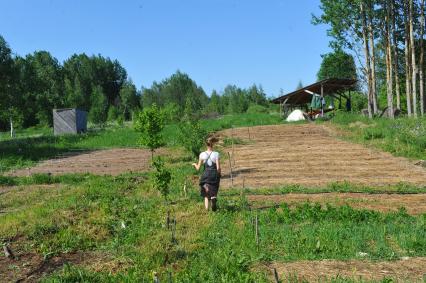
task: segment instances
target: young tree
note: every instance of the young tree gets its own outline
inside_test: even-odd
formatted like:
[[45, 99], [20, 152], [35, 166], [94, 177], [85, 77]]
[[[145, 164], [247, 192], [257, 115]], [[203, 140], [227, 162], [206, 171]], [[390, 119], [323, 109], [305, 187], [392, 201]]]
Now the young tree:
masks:
[[167, 169], [165, 165], [163, 160], [159, 157], [152, 161], [153, 167], [154, 165], [155, 170], [153, 174], [153, 184], [156, 189], [160, 192], [166, 201], [167, 201], [170, 189], [169, 185], [172, 177], [171, 174], [170, 170]]
[[199, 154], [200, 154], [200, 150], [204, 144], [204, 141], [207, 135], [207, 131], [202, 128], [200, 122], [195, 116], [192, 110], [192, 102], [189, 98], [186, 103], [185, 112], [183, 120], [179, 125], [180, 133], [179, 140], [182, 145], [194, 158], [198, 158]]
[[154, 104], [149, 108], [147, 108], [143, 111], [138, 113], [134, 122], [134, 126], [137, 131], [141, 132], [142, 135], [140, 141], [141, 144], [148, 147], [151, 151], [151, 159], [154, 160], [154, 153], [156, 149], [163, 145], [163, 139], [161, 133], [164, 127], [164, 119], [162, 114], [159, 108]]

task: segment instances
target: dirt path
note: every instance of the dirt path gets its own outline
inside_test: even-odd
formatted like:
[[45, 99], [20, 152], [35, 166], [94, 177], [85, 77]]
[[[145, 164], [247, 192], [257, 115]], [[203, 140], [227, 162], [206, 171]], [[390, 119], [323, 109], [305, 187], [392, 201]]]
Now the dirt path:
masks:
[[[426, 170], [421, 167], [414, 165], [407, 159], [394, 157], [390, 154], [367, 148], [361, 145], [351, 143], [335, 138], [326, 126], [311, 124], [303, 124], [301, 125], [282, 125], [251, 127], [249, 131], [246, 127], [221, 132], [221, 136], [240, 138], [245, 144], [234, 145], [234, 155], [235, 163], [233, 171], [235, 179], [233, 187], [242, 187], [244, 182], [245, 187], [257, 188], [264, 187], [274, 187], [295, 184], [310, 187], [327, 185], [333, 182], [342, 182], [346, 181], [356, 184], [375, 186], [395, 185], [402, 182], [417, 185], [426, 185]], [[222, 187], [231, 187], [228, 160], [223, 165], [224, 172]], [[226, 151], [232, 153], [232, 147], [226, 147]]]
[[273, 263], [267, 266], [271, 281], [273, 277], [272, 269], [276, 269], [280, 279], [284, 282], [291, 279], [291, 282], [323, 282], [338, 278], [352, 279], [357, 281], [379, 281], [391, 278], [395, 280], [391, 282], [423, 282], [426, 271], [426, 258], [406, 258], [398, 261], [380, 262], [376, 262], [359, 260], [341, 261], [330, 260], [314, 261], [304, 261], [284, 263]]
[[[139, 172], [148, 170], [151, 158], [151, 154], [149, 150], [141, 149], [128, 149], [112, 149], [87, 152], [80, 153], [55, 159], [47, 160], [40, 163], [33, 168], [17, 170], [9, 173], [10, 175], [21, 176], [26, 176], [30, 174], [41, 173], [49, 173], [56, 175], [71, 173], [90, 173], [100, 175], [118, 175], [125, 172]], [[164, 153], [164, 150], [160, 150], [158, 153]]]
[[336, 205], [340, 206], [344, 205], [348, 205], [354, 208], [363, 209], [374, 210], [382, 212], [397, 211], [400, 207], [404, 207], [407, 209], [407, 213], [415, 215], [426, 213], [426, 194], [376, 194], [354, 193], [332, 193], [310, 194], [295, 194], [292, 193], [284, 195], [251, 195], [247, 196], [249, 203], [256, 208], [283, 203], [287, 203], [290, 207], [307, 201], [316, 203]]

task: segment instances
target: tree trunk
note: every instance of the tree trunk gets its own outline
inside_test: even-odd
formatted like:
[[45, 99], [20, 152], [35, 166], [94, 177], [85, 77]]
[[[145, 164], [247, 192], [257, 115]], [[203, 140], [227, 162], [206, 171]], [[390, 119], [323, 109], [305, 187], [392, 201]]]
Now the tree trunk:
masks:
[[368, 83], [368, 110], [369, 118], [373, 118], [373, 112], [374, 110], [372, 100], [373, 102], [372, 93], [372, 83], [370, 55], [369, 40], [368, 42], [367, 31], [367, 23], [365, 10], [363, 1], [361, 1], [360, 4], [361, 13], [362, 21], [362, 33], [364, 45], [365, 59], [366, 60], [365, 67], [365, 72], [367, 77]]
[[10, 137], [13, 138], [14, 138], [14, 134], [15, 136], [14, 131], [13, 120], [11, 116], [10, 119]]
[[386, 74], [387, 96], [387, 104], [388, 110], [387, 108], [389, 118], [394, 118], [393, 99], [393, 86], [392, 55], [391, 48], [390, 25], [390, 7], [389, 2], [390, 1], [386, 0], [385, 5], [385, 9], [386, 13], [384, 25], [385, 25], [385, 37], [386, 59]]
[[421, 7], [420, 28], [420, 57], [419, 66], [420, 88], [420, 107], [421, 115], [424, 116], [425, 108], [425, 104], [424, 85], [424, 69], [423, 71], [424, 65], [424, 39], [423, 41], [425, 26], [425, 16], [424, 12], [425, 4], [425, 0], [421, 0]]
[[[376, 72], [376, 65], [375, 46], [374, 33], [373, 28], [372, 17], [370, 17], [369, 21], [369, 25], [368, 29], [369, 33], [369, 38], [370, 38], [369, 42], [371, 46], [371, 92], [373, 107], [373, 113], [376, 114], [378, 113], [377, 93]], [[372, 9], [372, 7], [369, 8]]]
[[412, 77], [411, 75], [412, 83], [412, 87], [413, 109], [413, 113], [414, 117], [417, 117], [417, 85], [416, 81], [417, 77], [417, 72], [416, 57], [415, 50], [414, 29], [414, 25], [413, 12], [414, 14], [413, 5], [413, 0], [409, 0], [409, 24], [410, 44], [412, 72]]
[[405, 17], [404, 15], [405, 27], [405, 57], [406, 79], [406, 90], [407, 110], [408, 116], [411, 117], [412, 115], [412, 101], [411, 97], [412, 97], [411, 73], [412, 69], [411, 70], [411, 66], [410, 49], [411, 51], [410, 44], [409, 35], [408, 4], [408, 0], [405, 0], [404, 4], [404, 11]]
[[395, 86], [395, 90], [397, 102], [397, 109], [400, 110], [401, 108], [401, 93], [400, 89], [399, 70], [399, 62], [398, 57], [399, 59], [398, 48], [398, 43], [396, 29], [396, 10], [394, 1], [391, 1], [392, 5], [392, 29], [393, 45], [394, 65]]

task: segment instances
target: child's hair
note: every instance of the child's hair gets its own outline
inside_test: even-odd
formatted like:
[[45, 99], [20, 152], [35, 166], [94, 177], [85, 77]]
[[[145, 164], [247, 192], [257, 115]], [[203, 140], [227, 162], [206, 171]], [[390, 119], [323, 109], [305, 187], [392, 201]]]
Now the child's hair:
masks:
[[205, 140], [206, 145], [211, 147], [219, 141], [217, 137], [213, 136], [209, 136], [208, 138], [207, 136], [206, 142]]

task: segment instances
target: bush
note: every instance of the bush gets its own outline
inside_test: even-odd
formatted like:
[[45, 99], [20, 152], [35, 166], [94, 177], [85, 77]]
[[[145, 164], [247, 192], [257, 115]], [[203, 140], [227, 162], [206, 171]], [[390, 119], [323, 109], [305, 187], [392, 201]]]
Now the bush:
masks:
[[268, 113], [268, 108], [264, 106], [256, 104], [251, 104], [248, 108], [246, 112], [250, 114], [261, 113]]

